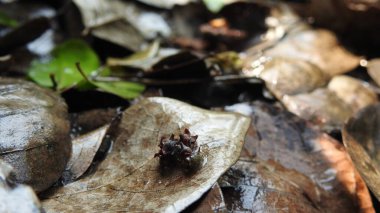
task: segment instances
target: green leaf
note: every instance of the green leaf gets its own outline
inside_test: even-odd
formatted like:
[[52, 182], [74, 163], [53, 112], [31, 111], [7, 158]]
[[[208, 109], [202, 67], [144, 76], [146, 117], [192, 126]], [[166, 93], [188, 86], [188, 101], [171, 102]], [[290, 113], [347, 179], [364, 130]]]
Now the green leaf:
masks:
[[[61, 91], [71, 87], [75, 86], [84, 81], [83, 77], [77, 70], [75, 63], [79, 61], [86, 75], [89, 75], [97, 69], [100, 65], [100, 61], [98, 57], [88, 44], [81, 40], [73, 39], [74, 40], [69, 40], [55, 47], [51, 53], [52, 57], [50, 61], [46, 62], [38, 61], [33, 61], [30, 68], [28, 72], [29, 77], [38, 84], [42, 86], [48, 87], [52, 87], [53, 83], [51, 82], [50, 75], [53, 74], [56, 80], [57, 84], [57, 89]], [[86, 87], [83, 83], [79, 85]]]
[[140, 94], [143, 90], [144, 92], [145, 86], [137, 83], [120, 81], [110, 82], [90, 81], [90, 82], [96, 86], [101, 90], [121, 97], [127, 99], [131, 99], [135, 98], [140, 95]]
[[19, 22], [17, 20], [13, 19], [6, 14], [2, 12], [0, 12], [0, 25], [1, 25], [13, 28], [17, 27], [19, 24]]
[[203, 0], [203, 2], [206, 6], [211, 12], [216, 13], [220, 11], [224, 6], [226, 4], [226, 0]]

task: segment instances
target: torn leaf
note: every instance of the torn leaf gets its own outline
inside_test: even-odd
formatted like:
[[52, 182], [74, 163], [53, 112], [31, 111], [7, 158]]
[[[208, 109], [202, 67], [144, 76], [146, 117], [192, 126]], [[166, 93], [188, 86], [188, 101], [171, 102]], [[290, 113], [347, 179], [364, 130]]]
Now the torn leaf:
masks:
[[70, 158], [62, 175], [62, 181], [65, 183], [71, 182], [75, 180], [84, 174], [90, 166], [104, 138], [109, 127], [109, 125], [105, 125], [105, 126], [79, 137], [75, 138], [72, 142], [72, 153]]

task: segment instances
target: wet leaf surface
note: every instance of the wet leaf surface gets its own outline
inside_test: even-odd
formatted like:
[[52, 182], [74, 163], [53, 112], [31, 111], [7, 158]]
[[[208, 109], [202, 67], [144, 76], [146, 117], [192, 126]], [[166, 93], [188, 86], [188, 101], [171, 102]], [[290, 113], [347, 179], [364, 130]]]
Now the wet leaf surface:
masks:
[[0, 78], [0, 159], [10, 164], [14, 169], [16, 176], [16, 181], [31, 185], [38, 192], [44, 190], [50, 186], [59, 178], [70, 155], [70, 150], [71, 146], [69, 132], [69, 124], [68, 120], [67, 107], [63, 100], [57, 94], [37, 86], [32, 83], [24, 81], [7, 78]]
[[84, 135], [80, 136], [76, 138], [72, 141], [72, 153], [70, 158], [67, 163], [62, 175], [62, 182], [67, 183], [72, 182], [84, 174], [90, 166], [102, 142], [106, 135], [109, 125], [105, 126]]
[[211, 212], [227, 212], [227, 210], [225, 204], [223, 195], [221, 190], [219, 184], [215, 183], [209, 191], [204, 194], [198, 201], [194, 203], [183, 211], [181, 211], [185, 213], [188, 212], [196, 213]]
[[327, 131], [332, 131], [341, 128], [344, 122], [351, 116], [353, 112], [351, 108], [340, 99], [336, 95], [335, 93], [327, 89], [321, 88], [315, 90], [311, 93], [307, 93], [290, 96], [285, 96], [282, 101], [288, 110], [293, 113], [319, 126], [323, 129]]
[[343, 141], [353, 162], [367, 184], [379, 201], [380, 199], [380, 184], [379, 180], [380, 174], [379, 159], [380, 161], [379, 143], [380, 105], [376, 104], [363, 109], [354, 115], [345, 125], [342, 131], [343, 137]]
[[[57, 189], [43, 201], [44, 208], [50, 212], [63, 212], [74, 211], [79, 209], [88, 211], [92, 209], [112, 211], [120, 210], [129, 211], [180, 211], [198, 199], [216, 182], [217, 178], [237, 160], [249, 122], [249, 118], [235, 114], [214, 112], [200, 109], [172, 99], [164, 98], [149, 98], [138, 103], [125, 111], [120, 126], [120, 134], [117, 138], [109, 155], [98, 167], [95, 173], [85, 178]], [[160, 161], [152, 156], [158, 152], [158, 146], [161, 136], [167, 137], [174, 133], [182, 132], [184, 128], [188, 128], [193, 134], [197, 134], [204, 165], [191, 173], [186, 172], [183, 168], [174, 166], [167, 170], [160, 169]]]
[[254, 75], [255, 76], [265, 81], [267, 87], [277, 98], [281, 100], [284, 95], [293, 95], [310, 92], [317, 88], [324, 86], [328, 81], [328, 76], [317, 66], [307, 61], [299, 60], [297, 59], [276, 57], [276, 58], [271, 59], [263, 65], [263, 69], [257, 70]]
[[24, 185], [15, 184], [11, 178], [15, 176], [12, 173], [12, 167], [0, 159], [0, 211], [10, 213], [22, 212], [29, 213], [36, 213], [43, 212], [39, 201], [36, 195], [33, 190], [29, 187]]
[[[343, 146], [325, 134], [314, 129], [303, 120], [280, 108], [256, 101], [252, 106], [252, 122], [246, 138], [243, 150], [238, 162], [221, 180], [221, 186], [224, 193], [229, 211], [246, 210], [250, 211], [269, 210], [277, 211], [302, 209], [308, 212], [356, 212], [360, 211], [367, 212], [373, 212], [372, 203], [367, 189], [359, 174], [355, 169]], [[226, 199], [232, 196], [230, 200]]]

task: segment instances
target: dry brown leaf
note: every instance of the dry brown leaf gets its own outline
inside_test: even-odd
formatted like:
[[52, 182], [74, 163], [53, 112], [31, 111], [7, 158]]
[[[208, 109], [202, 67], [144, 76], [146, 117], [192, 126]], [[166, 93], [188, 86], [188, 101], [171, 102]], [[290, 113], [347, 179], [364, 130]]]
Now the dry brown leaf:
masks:
[[360, 111], [356, 114], [347, 122], [342, 131], [343, 137], [343, 141], [356, 167], [378, 200], [380, 200], [380, 157], [379, 140], [380, 136], [379, 132], [380, 122], [380, 104], [370, 106]]
[[[236, 186], [253, 183], [258, 191], [253, 191], [240, 198], [241, 202], [249, 203], [258, 198], [262, 200], [264, 211], [273, 208], [279, 211], [283, 208], [289, 207], [302, 208], [308, 211], [327, 212], [374, 212], [370, 196], [365, 184], [356, 170], [343, 146], [327, 135], [317, 131], [308, 125], [305, 121], [282, 109], [265, 103], [255, 102], [252, 107], [252, 123], [247, 135], [242, 153], [239, 162], [241, 166], [233, 167], [241, 172], [240, 178], [234, 181], [240, 181]], [[284, 197], [283, 193], [292, 193], [305, 198], [293, 200], [291, 196]], [[261, 195], [266, 196], [265, 193], [272, 193], [272, 187], [277, 191], [277, 195], [262, 198]], [[292, 185], [296, 188], [289, 192], [284, 186]], [[260, 191], [260, 183], [264, 183], [262, 187], [270, 189]], [[296, 206], [308, 203], [309, 207]], [[258, 178], [250, 174], [258, 173]], [[227, 205], [230, 204], [225, 196]], [[248, 162], [251, 166], [245, 166]], [[255, 209], [251, 204], [250, 208]], [[297, 204], [298, 200], [302, 203]]]
[[[111, 151], [107, 157], [98, 167], [94, 174], [58, 189], [48, 198], [43, 201], [43, 207], [49, 212], [91, 211], [95, 209], [99, 211], [112, 211], [175, 212], [180, 211], [201, 197], [238, 158], [250, 119], [240, 114], [213, 112], [194, 107], [179, 101], [167, 98], [149, 98], [138, 103], [125, 111], [120, 126], [121, 131], [114, 144]], [[158, 144], [162, 135], [167, 137], [174, 133], [182, 132], [187, 127], [192, 133], [198, 135], [198, 143], [201, 148], [201, 154], [205, 160], [203, 166], [193, 174], [185, 173], [182, 169], [173, 167], [171, 171], [162, 172], [159, 167], [159, 160], [153, 157], [158, 151]]]
[[65, 171], [62, 173], [63, 182], [67, 183], [75, 180], [84, 174], [91, 164], [104, 138], [109, 127], [109, 124], [98, 129], [79, 137], [75, 138], [72, 142], [72, 153], [71, 157], [66, 165]]

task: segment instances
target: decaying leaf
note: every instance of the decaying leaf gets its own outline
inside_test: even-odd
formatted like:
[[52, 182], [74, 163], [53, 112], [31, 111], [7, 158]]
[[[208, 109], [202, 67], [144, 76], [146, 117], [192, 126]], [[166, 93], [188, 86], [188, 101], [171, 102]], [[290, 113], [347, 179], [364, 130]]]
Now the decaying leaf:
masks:
[[189, 212], [194, 213], [215, 212], [221, 213], [223, 212], [227, 212], [227, 210], [225, 204], [223, 195], [220, 187], [218, 183], [215, 183], [209, 191], [203, 195], [201, 199], [194, 203], [182, 212], [186, 213]]
[[[43, 201], [44, 208], [49, 212], [89, 211], [95, 209], [99, 211], [143, 211], [166, 212], [176, 212], [180, 211], [201, 197], [238, 158], [249, 122], [249, 118], [237, 114], [213, 112], [197, 108], [175, 100], [166, 98], [149, 98], [138, 103], [125, 111], [120, 126], [120, 134], [117, 138], [108, 156], [98, 167], [94, 174], [60, 188]], [[160, 160], [153, 155], [159, 151], [158, 145], [161, 137], [168, 137], [173, 133], [183, 132], [184, 128], [188, 128], [192, 134], [198, 135], [197, 141], [200, 148], [200, 154], [203, 158], [203, 166], [189, 174], [183, 168], [172, 166], [170, 170], [160, 168]]]
[[[292, 61], [303, 61], [303, 63], [309, 63], [317, 67], [328, 76], [331, 77], [351, 70], [359, 65], [360, 57], [353, 55], [338, 43], [336, 36], [329, 31], [320, 29], [316, 30], [312, 29], [308, 25], [301, 21], [298, 16], [294, 14], [292, 10], [283, 5], [279, 7], [272, 9], [272, 16], [269, 17], [267, 22], [269, 29], [263, 42], [247, 50], [245, 59], [244, 72], [247, 75], [253, 75], [261, 73], [263, 69], [265, 70], [265, 63], [272, 61], [269, 59], [281, 58], [292, 59]], [[300, 67], [297, 75], [303, 76], [310, 75], [310, 68], [305, 69], [305, 65]], [[288, 71], [286, 66], [278, 66], [279, 73]], [[268, 69], [273, 69], [271, 65]], [[286, 77], [285, 81], [289, 79]], [[343, 61], [346, 63], [341, 63]], [[309, 74], [304, 74], [304, 72]], [[282, 83], [286, 84], [287, 82]]]
[[33, 190], [30, 187], [13, 183], [12, 177], [14, 177], [14, 174], [12, 174], [12, 167], [1, 160], [0, 161], [0, 212], [15, 213], [19, 212], [30, 213], [36, 213], [43, 212], [39, 201]]
[[0, 78], [0, 159], [10, 164], [14, 169], [16, 176], [16, 181], [30, 185], [38, 192], [47, 188], [55, 182], [60, 176], [70, 156], [71, 146], [69, 131], [70, 131], [66, 104], [58, 95], [50, 91], [37, 86], [30, 82], [7, 78]]
[[84, 174], [90, 166], [104, 138], [109, 127], [109, 125], [105, 125], [105, 126], [79, 137], [75, 138], [72, 142], [72, 153], [70, 158], [62, 175], [62, 181], [66, 183], [71, 182], [75, 180]]
[[353, 165], [343, 146], [326, 134], [316, 131], [303, 120], [280, 108], [259, 102], [254, 102], [252, 106], [252, 122], [247, 134], [243, 150], [239, 161], [222, 179], [227, 179], [226, 183], [220, 182], [223, 192], [232, 188], [233, 199], [229, 200], [225, 192], [226, 203], [230, 211], [239, 210], [279, 212], [288, 209], [288, 211], [302, 209], [306, 212], [374, 212], [369, 193], [363, 181]]
[[[272, 10], [272, 15], [268, 22], [269, 30], [263, 42], [246, 51], [245, 62], [242, 74], [262, 79], [271, 93], [286, 106], [288, 110], [318, 125], [328, 131], [340, 128], [345, 120], [354, 112], [361, 108], [378, 101], [376, 95], [365, 83], [347, 76], [335, 76], [351, 70], [359, 64], [360, 58], [350, 53], [339, 44], [335, 36], [331, 32], [324, 30], [313, 30], [288, 8], [284, 6]], [[331, 80], [326, 89], [322, 88]]]
[[332, 78], [327, 87], [331, 91], [336, 92], [334, 93], [350, 107], [354, 113], [363, 108], [369, 105], [374, 104], [378, 101], [377, 94], [370, 88], [368, 83], [348, 76], [340, 75]]
[[276, 57], [272, 59], [268, 59], [268, 61], [255, 69], [252, 75], [261, 79], [265, 81], [267, 87], [277, 98], [281, 100], [284, 95], [293, 95], [302, 93], [306, 93], [312, 91], [317, 88], [324, 86], [328, 81], [328, 76], [317, 66], [307, 61], [297, 59], [280, 57]]
[[380, 59], [373, 59], [369, 61], [367, 66], [368, 72], [368, 73], [371, 77], [376, 83], [379, 87], [380, 85]]
[[348, 76], [339, 75], [334, 77], [333, 77], [327, 86], [327, 89], [321, 88], [315, 90], [309, 93], [303, 93], [295, 95], [287, 95], [282, 98], [282, 101], [288, 110], [303, 118], [312, 122], [318, 125], [323, 129], [329, 131], [336, 129], [340, 129], [345, 121], [354, 113], [367, 106], [379, 102], [376, 93], [369, 87], [368, 83]]
[[379, 132], [380, 124], [380, 103], [363, 109], [356, 114], [347, 122], [342, 131], [343, 137], [343, 141], [356, 167], [377, 199], [380, 200], [380, 157], [379, 140], [380, 136]]
[[[283, 39], [279, 40], [271, 46], [268, 46], [263, 49], [257, 49], [262, 46], [255, 47], [255, 46], [247, 50], [246, 71], [255, 68], [255, 61], [257, 61], [258, 51], [260, 56], [272, 58], [281, 57], [291, 58], [295, 60], [301, 60], [309, 62], [317, 66], [328, 75], [332, 76], [344, 73], [351, 70], [359, 65], [360, 57], [354, 55], [342, 47], [338, 42], [335, 35], [329, 31], [320, 29], [315, 30], [303, 23], [300, 23], [298, 27], [294, 26], [285, 34]], [[287, 22], [281, 24], [281, 15], [278, 20], [279, 24], [275, 27], [284, 30], [282, 24], [286, 25]], [[346, 63], [341, 63], [343, 61]]]
[[351, 116], [353, 112], [351, 108], [340, 99], [336, 95], [335, 93], [327, 89], [319, 88], [310, 93], [307, 93], [290, 96], [284, 96], [282, 100], [283, 103], [289, 111], [319, 126], [323, 129], [327, 131], [331, 131], [336, 129], [340, 129], [344, 122]]

